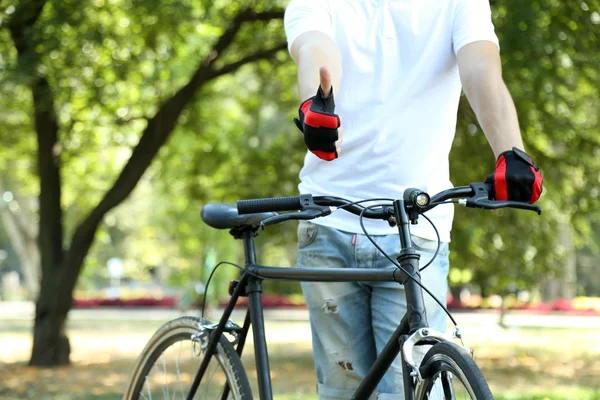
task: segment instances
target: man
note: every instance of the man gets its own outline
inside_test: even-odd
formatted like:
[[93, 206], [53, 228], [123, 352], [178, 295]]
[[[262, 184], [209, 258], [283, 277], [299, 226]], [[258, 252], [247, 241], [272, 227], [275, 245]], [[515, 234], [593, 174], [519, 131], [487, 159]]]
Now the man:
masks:
[[[494, 32], [488, 0], [293, 0], [285, 12], [285, 26], [290, 52], [298, 67], [298, 85], [301, 101], [297, 126], [303, 131], [308, 151], [300, 177], [299, 192], [343, 197], [352, 200], [375, 198], [400, 198], [406, 187], [417, 187], [433, 194], [450, 187], [448, 157], [454, 135], [460, 92], [464, 90], [497, 159], [496, 170], [489, 178], [495, 185], [496, 198], [535, 202], [541, 193], [543, 179], [530, 157], [524, 153], [515, 106], [502, 79], [498, 41]], [[319, 398], [348, 400], [395, 329], [406, 308], [403, 288], [395, 283], [358, 283], [306, 283], [302, 286], [310, 313]], [[391, 266], [363, 234], [356, 216], [340, 211], [327, 217], [300, 224], [298, 262], [303, 267], [320, 266], [356, 268], [383, 268]], [[448, 245], [453, 214], [452, 206], [436, 207], [428, 215], [438, 228], [443, 243], [435, 262], [423, 272], [422, 281], [441, 301], [445, 301], [448, 269]], [[396, 229], [381, 221], [365, 220], [365, 227], [383, 249], [394, 258], [398, 256], [399, 243]], [[396, 360], [377, 388], [379, 399], [403, 399], [401, 364]], [[426, 224], [411, 226], [414, 247], [421, 253], [422, 264], [432, 257], [437, 246], [435, 232]], [[446, 319], [442, 310], [426, 295], [429, 325], [438, 330], [445, 331]], [[344, 129], [344, 142], [342, 146], [340, 121]]]

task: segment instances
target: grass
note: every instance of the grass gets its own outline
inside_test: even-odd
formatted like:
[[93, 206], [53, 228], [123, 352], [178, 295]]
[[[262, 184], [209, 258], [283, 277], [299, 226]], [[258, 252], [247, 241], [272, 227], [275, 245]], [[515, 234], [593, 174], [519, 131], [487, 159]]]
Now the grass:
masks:
[[[73, 362], [71, 366], [52, 369], [37, 369], [26, 366], [31, 344], [31, 322], [22, 320], [4, 320], [0, 334], [0, 399], [15, 399], [97, 400], [120, 399], [134, 361], [148, 339], [162, 323], [154, 321], [117, 321], [77, 320], [69, 324]], [[598, 331], [577, 329], [532, 329], [502, 330], [498, 327], [464, 326], [462, 330], [468, 345], [475, 350], [475, 357], [498, 400], [600, 400], [600, 335]], [[311, 352], [309, 325], [305, 322], [283, 322], [267, 321], [267, 329], [273, 385], [276, 400], [316, 400], [314, 369]], [[252, 383], [256, 377], [253, 355], [250, 351], [242, 357]]]
[[552, 391], [537, 391], [537, 390], [527, 394], [511, 393], [504, 394], [494, 397], [498, 400], [600, 400], [600, 390], [588, 389], [572, 389], [567, 392], [559, 393]]

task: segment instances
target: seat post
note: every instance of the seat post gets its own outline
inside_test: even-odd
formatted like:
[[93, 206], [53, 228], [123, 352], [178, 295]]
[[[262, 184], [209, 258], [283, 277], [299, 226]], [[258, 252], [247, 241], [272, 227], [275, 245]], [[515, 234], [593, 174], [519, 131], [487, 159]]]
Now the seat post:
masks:
[[243, 237], [244, 248], [246, 267], [252, 265], [256, 263], [256, 256], [254, 242], [254, 237], [256, 236], [256, 232], [252, 229], [245, 229], [243, 232]]

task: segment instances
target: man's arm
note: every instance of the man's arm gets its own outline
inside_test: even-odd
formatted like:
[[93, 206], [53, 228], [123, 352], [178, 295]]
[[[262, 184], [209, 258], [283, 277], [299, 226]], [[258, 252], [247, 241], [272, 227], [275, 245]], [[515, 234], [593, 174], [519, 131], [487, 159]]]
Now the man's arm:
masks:
[[473, 42], [460, 48], [457, 54], [459, 71], [464, 90], [492, 149], [497, 159], [495, 172], [489, 176], [486, 182], [493, 183], [496, 200], [506, 200], [527, 201], [533, 204], [540, 197], [542, 190], [542, 177], [540, 171], [534, 164], [530, 156], [523, 151], [523, 145], [515, 105], [502, 78], [501, 63], [497, 45], [490, 41], [481, 40]]
[[301, 35], [292, 43], [291, 50], [292, 57], [298, 66], [298, 87], [300, 98], [303, 101], [315, 95], [320, 83], [322, 86], [324, 95], [328, 97], [332, 84], [336, 95], [339, 88], [340, 82], [342, 75], [342, 65], [340, 52], [333, 39], [323, 32], [315, 31], [309, 31]]
[[460, 76], [464, 91], [470, 104], [474, 111], [492, 149], [496, 158], [503, 152], [515, 148], [524, 149], [515, 106], [502, 77], [501, 63], [497, 45], [489, 41], [476, 41], [462, 47], [458, 52], [457, 57]]

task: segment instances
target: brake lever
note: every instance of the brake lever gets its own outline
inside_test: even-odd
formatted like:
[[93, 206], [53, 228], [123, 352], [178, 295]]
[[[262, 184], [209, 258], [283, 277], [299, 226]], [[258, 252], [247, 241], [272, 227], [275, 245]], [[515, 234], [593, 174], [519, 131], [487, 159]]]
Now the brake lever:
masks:
[[502, 208], [513, 208], [534, 211], [539, 215], [541, 215], [542, 211], [540, 207], [528, 203], [512, 201], [492, 201], [493, 208], [497, 209]]
[[481, 183], [475, 183], [470, 185], [474, 192], [474, 195], [461, 203], [468, 207], [488, 209], [492, 209], [507, 208], [507, 207], [534, 211], [539, 215], [541, 215], [542, 209], [535, 205], [527, 203], [514, 201], [493, 201], [489, 199], [489, 191], [488, 189], [489, 185]]
[[321, 209], [311, 209], [304, 211], [281, 214], [262, 220], [260, 226], [263, 230], [265, 226], [272, 225], [283, 222], [289, 220], [309, 220], [323, 216], [329, 215], [333, 211], [332, 207], [324, 207]]

